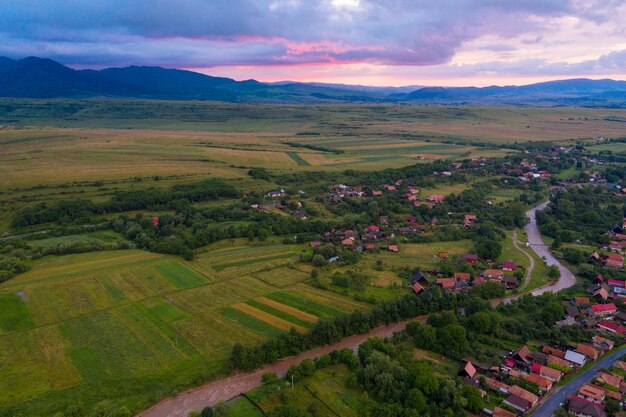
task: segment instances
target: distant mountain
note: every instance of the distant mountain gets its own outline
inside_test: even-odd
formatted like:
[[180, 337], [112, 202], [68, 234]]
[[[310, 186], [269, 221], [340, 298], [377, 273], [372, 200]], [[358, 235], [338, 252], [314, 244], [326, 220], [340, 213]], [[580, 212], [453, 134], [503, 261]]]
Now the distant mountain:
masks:
[[510, 104], [557, 106], [562, 105], [600, 105], [604, 104], [613, 105], [620, 102], [625, 104], [626, 82], [607, 79], [598, 80], [582, 79], [570, 79], [545, 82], [519, 86], [492, 86], [480, 88], [474, 87], [429, 87], [420, 89], [404, 95], [394, 95], [396, 99], [403, 101], [448, 104], [491, 104], [495, 105]]
[[557, 106], [605, 106], [626, 108], [626, 81], [606, 80], [575, 79], [552, 81], [520, 86], [456, 87], [376, 87], [340, 84], [283, 82], [277, 83], [262, 83], [254, 80], [240, 81], [183, 70], [136, 66], [98, 70], [75, 70], [49, 59], [31, 57], [19, 60], [0, 57], [0, 97], [45, 98], [70, 98], [103, 97], [176, 100], [209, 100], [233, 102], [293, 103], [360, 102], [399, 102], [429, 104], [447, 104]]
[[303, 84], [268, 85], [253, 80], [237, 81], [227, 78], [213, 77], [195, 72], [157, 67], [146, 67], [134, 66], [122, 68], [111, 68], [98, 71], [90, 70], [75, 70], [49, 59], [31, 57], [19, 60], [12, 60], [1, 56], [0, 61], [0, 97], [44, 98], [65, 97], [126, 97], [156, 99], [195, 100], [210, 100], [240, 102], [295, 102], [299, 103], [333, 101], [375, 101], [383, 99], [382, 95], [311, 86]]

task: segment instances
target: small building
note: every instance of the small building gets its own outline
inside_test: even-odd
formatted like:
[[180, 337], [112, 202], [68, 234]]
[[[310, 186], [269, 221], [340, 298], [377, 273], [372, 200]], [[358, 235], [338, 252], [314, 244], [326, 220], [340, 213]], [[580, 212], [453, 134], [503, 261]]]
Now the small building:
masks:
[[502, 270], [496, 269], [486, 269], [481, 272], [481, 274], [484, 278], [502, 280], [504, 276], [504, 272]]
[[508, 261], [503, 261], [502, 264], [502, 268], [504, 271], [508, 271], [513, 272], [511, 271], [516, 271], [517, 267], [518, 266], [514, 263], [516, 262]]
[[613, 333], [626, 334], [626, 327], [621, 326], [613, 322], [608, 321], [604, 320], [606, 321], [601, 321], [597, 323], [597, 327], [601, 330], [606, 331]]
[[282, 197], [286, 195], [286, 193], [284, 189], [279, 189], [281, 190], [272, 190], [266, 193], [267, 198], [278, 198]]
[[394, 252], [395, 253], [399, 252], [399, 247], [396, 245], [389, 245], [388, 249], [390, 252]]
[[444, 289], [450, 290], [454, 289], [456, 282], [457, 281], [453, 278], [438, 278], [440, 279], [436, 279], [436, 285], [437, 285]]
[[574, 300], [573, 299], [575, 305], [582, 308], [586, 308], [587, 307], [591, 304], [589, 298], [587, 297], [575, 297]]
[[581, 367], [585, 365], [586, 361], [586, 357], [582, 354], [572, 350], [567, 350], [564, 359], [576, 365]]
[[347, 246], [352, 247], [354, 244], [354, 240], [349, 238], [348, 238], [341, 240], [341, 245], [343, 246]]
[[614, 387], [618, 389], [624, 381], [624, 377], [622, 376], [604, 372], [600, 372], [596, 377], [596, 380], [604, 384]]
[[423, 286], [423, 287], [428, 286], [429, 282], [425, 275], [420, 271], [418, 271], [412, 275], [411, 280], [413, 284], [417, 282], [418, 283]]
[[600, 353], [597, 349], [590, 345], [582, 343], [578, 343], [576, 350], [578, 352], [585, 355], [586, 356], [592, 360], [596, 360], [600, 355]]
[[539, 397], [531, 392], [516, 385], [513, 385], [508, 388], [508, 392], [512, 394], [516, 395], [528, 401], [533, 405], [537, 403], [539, 399]]
[[312, 241], [310, 244], [311, 247], [319, 247], [321, 246], [321, 242], [319, 241]]
[[466, 361], [466, 362], [464, 366], [459, 372], [459, 376], [473, 378], [476, 374], [476, 369], [474, 366], [470, 361]]
[[531, 371], [543, 377], [551, 380], [557, 383], [561, 379], [563, 375], [561, 371], [545, 366], [541, 365], [535, 362], [531, 367]]
[[559, 358], [564, 359], [565, 357], [565, 352], [556, 348], [546, 345], [544, 345], [542, 349], [543, 353], [547, 354], [548, 355], [552, 355]]
[[532, 373], [525, 376], [526, 380], [535, 384], [539, 387], [539, 389], [545, 392], [549, 391], [552, 387], [554, 382], [553, 381], [549, 379], [533, 373]]
[[596, 335], [597, 336], [593, 336], [592, 341], [594, 347], [604, 352], [610, 351], [614, 347], [614, 343], [612, 340]]
[[467, 281], [471, 280], [469, 279], [471, 278], [469, 273], [463, 272], [457, 272], [454, 274], [454, 278], [458, 280]]
[[418, 283], [420, 282], [416, 282], [411, 285], [411, 287], [412, 291], [416, 294], [414, 295], [419, 295], [425, 291], [424, 287], [423, 287]]
[[519, 416], [517, 414], [507, 410], [499, 407], [495, 407], [492, 413], [492, 417], [515, 417]]
[[434, 194], [429, 196], [428, 195], [427, 201], [432, 203], [439, 204], [443, 203], [445, 199], [445, 196], [440, 194]]
[[517, 410], [522, 413], [526, 412], [527, 410], [531, 408], [532, 404], [528, 401], [514, 394], [510, 394], [503, 402], [505, 404]]
[[572, 397], [568, 404], [568, 412], [578, 417], [607, 417], [606, 412], [596, 404], [578, 397]]
[[462, 255], [462, 257], [464, 261], [468, 263], [469, 264], [476, 264], [478, 261], [478, 256], [474, 254], [466, 253]]
[[613, 314], [617, 313], [617, 306], [613, 303], [609, 303], [607, 304], [598, 304], [592, 305], [589, 309], [589, 315], [593, 317], [602, 317]]
[[584, 384], [578, 391], [578, 396], [584, 399], [595, 403], [600, 404], [604, 401], [605, 397], [605, 392], [600, 388], [594, 385], [590, 384]]

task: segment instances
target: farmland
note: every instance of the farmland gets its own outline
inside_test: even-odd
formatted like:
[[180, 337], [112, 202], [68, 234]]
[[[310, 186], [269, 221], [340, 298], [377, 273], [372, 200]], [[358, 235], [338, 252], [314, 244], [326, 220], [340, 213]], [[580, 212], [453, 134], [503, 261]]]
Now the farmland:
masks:
[[[137, 393], [132, 387], [140, 377], [146, 381], [141, 389], [153, 394], [172, 388], [184, 378], [206, 378], [226, 371], [226, 361], [234, 342], [254, 343], [292, 328], [302, 332], [321, 317], [330, 317], [367, 306], [346, 297], [307, 286], [308, 274], [287, 267], [286, 262], [295, 255], [289, 247], [277, 246], [264, 248], [235, 247], [208, 252], [189, 264], [176, 258], [137, 251], [105, 252], [40, 260], [29, 272], [0, 287], [0, 343], [3, 353], [0, 357], [0, 369], [10, 378], [2, 378], [0, 410], [29, 410], [38, 415], [73, 396], [83, 397], [96, 384], [102, 385], [103, 395], [118, 395], [122, 387], [130, 391], [121, 397], [136, 409], [145, 406], [146, 392]], [[232, 259], [237, 255], [249, 260], [242, 265], [224, 264], [223, 259]], [[32, 398], [47, 398], [46, 402], [21, 403]]]

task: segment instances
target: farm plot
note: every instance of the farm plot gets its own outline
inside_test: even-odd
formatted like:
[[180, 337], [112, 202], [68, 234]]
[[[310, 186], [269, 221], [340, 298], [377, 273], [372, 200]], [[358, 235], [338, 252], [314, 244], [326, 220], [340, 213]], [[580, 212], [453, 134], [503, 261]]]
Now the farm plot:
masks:
[[309, 278], [309, 274], [292, 268], [281, 267], [270, 271], [263, 271], [253, 274], [253, 276], [266, 283], [280, 288], [284, 288], [290, 285], [305, 281]]

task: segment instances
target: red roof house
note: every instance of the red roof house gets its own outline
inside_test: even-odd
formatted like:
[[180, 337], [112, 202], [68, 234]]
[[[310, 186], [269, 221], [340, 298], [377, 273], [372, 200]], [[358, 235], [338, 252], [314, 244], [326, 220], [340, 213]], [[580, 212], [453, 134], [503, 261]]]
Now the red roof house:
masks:
[[595, 316], [604, 316], [612, 314], [614, 314], [617, 312], [617, 308], [615, 304], [613, 303], [609, 303], [607, 304], [596, 304], [591, 306], [589, 311], [590, 315]]
[[509, 261], [503, 261], [502, 264], [502, 269], [505, 271], [515, 271], [517, 268], [517, 266], [515, 262]]

